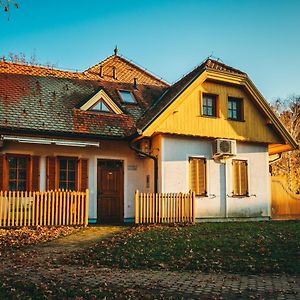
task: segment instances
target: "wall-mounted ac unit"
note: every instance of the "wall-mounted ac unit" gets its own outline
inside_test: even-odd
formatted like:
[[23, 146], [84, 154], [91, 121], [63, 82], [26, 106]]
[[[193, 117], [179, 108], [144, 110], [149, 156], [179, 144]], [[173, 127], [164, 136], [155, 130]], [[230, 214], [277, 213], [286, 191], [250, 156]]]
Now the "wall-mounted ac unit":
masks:
[[223, 139], [216, 139], [213, 144], [213, 158], [223, 158], [233, 156], [237, 155], [236, 154], [236, 142], [235, 140]]

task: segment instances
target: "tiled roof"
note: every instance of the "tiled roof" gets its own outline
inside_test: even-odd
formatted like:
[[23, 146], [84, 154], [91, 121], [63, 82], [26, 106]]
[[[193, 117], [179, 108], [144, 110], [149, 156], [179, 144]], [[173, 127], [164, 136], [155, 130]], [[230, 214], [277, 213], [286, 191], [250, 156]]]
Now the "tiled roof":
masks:
[[97, 77], [93, 77], [92, 74], [86, 74], [79, 72], [72, 72], [61, 70], [56, 69], [37, 66], [31, 66], [31, 65], [15, 63], [0, 61], [0, 73], [13, 74], [18, 74], [35, 76], [48, 77], [64, 78], [75, 79], [84, 79], [82, 80], [91, 79], [97, 79]]
[[[133, 133], [134, 129], [134, 123], [161, 93], [167, 86], [151, 75], [138, 69], [134, 74], [141, 72], [135, 87], [133, 82], [119, 80], [111, 81], [101, 78], [98, 74], [71, 72], [40, 67], [4, 62], [0, 62], [0, 130], [29, 131], [36, 132], [74, 134], [81, 134], [102, 137], [123, 138]], [[121, 109], [124, 113], [118, 115], [86, 112], [80, 111], [78, 108], [102, 88]], [[131, 90], [138, 104], [127, 104], [123, 102], [117, 90]], [[118, 64], [120, 79], [125, 78], [126, 67], [129, 65], [124, 61], [125, 66]]]
[[[102, 79], [106, 81], [115, 82], [133, 83], [136, 77], [138, 84], [152, 85], [157, 86], [162, 86], [167, 87], [168, 85], [167, 83], [151, 74], [151, 73], [132, 63], [126, 59], [117, 55], [113, 55], [86, 70], [84, 74], [90, 74], [94, 76], [96, 75], [99, 76], [100, 72], [100, 68], [102, 68]], [[114, 79], [113, 72], [114, 67], [116, 71], [116, 75]]]
[[225, 72], [232, 73], [236, 75], [247, 76], [246, 73], [219, 62], [219, 61], [208, 59], [201, 64], [195, 68], [167, 89], [166, 90], [157, 101], [153, 102], [153, 103], [144, 113], [138, 122], [137, 127], [141, 129], [143, 128], [153, 120], [163, 111], [189, 86], [204, 70], [208, 69], [212, 69]]
[[[26, 131], [34, 133], [52, 134], [79, 135], [98, 137], [124, 138], [134, 134], [137, 128], [142, 128], [155, 118], [205, 69], [211, 69], [243, 75], [246, 74], [213, 60], [207, 60], [173, 85], [169, 86], [163, 81], [118, 55], [114, 55], [82, 73], [78, 72], [71, 72], [41, 67], [4, 62], [0, 62], [0, 131]], [[80, 110], [80, 107], [102, 88], [122, 110], [122, 114], [111, 114], [87, 112]], [[137, 102], [136, 104], [127, 104], [122, 101], [118, 90], [128, 90], [132, 92]], [[112, 75], [112, 67], [116, 68], [116, 80]], [[134, 78], [137, 78], [137, 85], [134, 85]], [[102, 66], [102, 76], [100, 76], [100, 66]]]

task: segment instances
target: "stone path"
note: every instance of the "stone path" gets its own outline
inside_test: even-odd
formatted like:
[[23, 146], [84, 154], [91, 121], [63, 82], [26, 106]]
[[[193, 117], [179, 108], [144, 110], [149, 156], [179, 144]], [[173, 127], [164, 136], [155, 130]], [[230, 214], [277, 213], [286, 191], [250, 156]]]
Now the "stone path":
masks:
[[[11, 274], [15, 280], [25, 278], [33, 283], [39, 283], [43, 281], [54, 281], [69, 286], [75, 286], [82, 285], [92, 289], [96, 289], [100, 287], [109, 287], [113, 289], [125, 290], [135, 289], [142, 290], [154, 295], [162, 294], [171, 299], [300, 299], [300, 277], [285, 275], [272, 276], [266, 275], [252, 276], [247, 276], [223, 274], [203, 274], [199, 272], [176, 272], [164, 271], [112, 269], [94, 266], [92, 267], [82, 267], [66, 265], [61, 265], [58, 263], [53, 264], [58, 258], [73, 250], [88, 246], [100, 239], [123, 229], [116, 227], [106, 231], [96, 227], [73, 237], [69, 237], [48, 243], [43, 246], [30, 247], [27, 251], [31, 251], [30, 257], [22, 252], [18, 252], [3, 263], [0, 272], [0, 276], [4, 274]], [[24, 258], [27, 259], [24, 269]], [[12, 270], [12, 261], [14, 266]]]

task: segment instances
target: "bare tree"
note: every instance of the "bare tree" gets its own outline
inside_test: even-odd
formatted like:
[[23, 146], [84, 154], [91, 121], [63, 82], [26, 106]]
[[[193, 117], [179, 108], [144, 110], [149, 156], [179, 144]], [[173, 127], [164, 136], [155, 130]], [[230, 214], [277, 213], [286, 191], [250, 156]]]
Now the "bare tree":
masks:
[[40, 63], [35, 51], [29, 56], [31, 57], [27, 57], [23, 52], [17, 53], [9, 52], [8, 55], [4, 55], [0, 56], [0, 60], [3, 61], [7, 61], [15, 63], [25, 64], [39, 66], [43, 65], [42, 66], [50, 68], [53, 68], [57, 65], [49, 62], [47, 62], [43, 64]]
[[3, 7], [4, 11], [4, 12], [9, 13], [10, 13], [11, 8], [13, 7], [15, 8], [19, 8], [19, 3], [18, 5], [17, 1], [13, 0], [0, 0], [0, 7]]
[[[299, 144], [300, 140], [300, 96], [292, 96], [288, 98], [283, 100], [279, 98], [275, 103], [273, 107], [282, 122]], [[283, 153], [281, 160], [274, 164], [272, 168], [272, 175], [286, 175], [289, 183], [289, 188], [296, 193], [300, 193], [300, 150], [288, 151], [290, 152]]]

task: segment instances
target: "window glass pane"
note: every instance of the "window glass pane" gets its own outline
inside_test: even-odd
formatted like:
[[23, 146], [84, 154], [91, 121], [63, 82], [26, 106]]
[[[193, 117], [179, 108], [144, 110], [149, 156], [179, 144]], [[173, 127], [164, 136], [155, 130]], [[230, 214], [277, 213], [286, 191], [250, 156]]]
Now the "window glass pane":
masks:
[[18, 167], [24, 169], [26, 169], [27, 161], [27, 159], [25, 158], [18, 158]]
[[67, 183], [64, 181], [60, 181], [59, 185], [59, 189], [61, 189], [62, 191], [62, 189], [66, 190], [67, 188]]
[[205, 95], [204, 93], [203, 98], [203, 104], [202, 111], [203, 115], [208, 116], [216, 116], [216, 96], [210, 95]]
[[136, 103], [136, 101], [132, 93], [129, 91], [120, 90], [119, 92], [120, 92], [121, 97], [124, 102], [129, 103]]
[[18, 175], [18, 179], [21, 180], [26, 180], [26, 169], [19, 169]]
[[68, 180], [71, 181], [75, 181], [75, 171], [69, 171], [68, 176]]
[[18, 191], [25, 191], [26, 189], [26, 181], [20, 181], [19, 179], [18, 186]]
[[73, 191], [74, 189], [75, 191], [75, 182], [69, 182], [68, 187], [68, 189]]
[[65, 170], [67, 166], [67, 160], [65, 159], [60, 159], [60, 167], [61, 171], [63, 168]]
[[99, 100], [96, 104], [89, 109], [91, 111], [98, 111], [111, 112], [111, 111], [107, 105], [102, 101], [104, 100]]
[[15, 191], [16, 189], [16, 181], [9, 181], [9, 190], [11, 191]]
[[65, 181], [67, 178], [66, 174], [66, 170], [60, 170], [60, 179], [61, 181]]
[[17, 169], [10, 169], [9, 172], [9, 179], [16, 179], [16, 173], [17, 175], [16, 170]]
[[9, 157], [8, 160], [9, 164], [9, 168], [17, 168], [17, 159], [14, 157]]
[[70, 170], [74, 170], [75, 172], [75, 168], [76, 162], [74, 159], [70, 159], [69, 161], [68, 159], [68, 169]]

